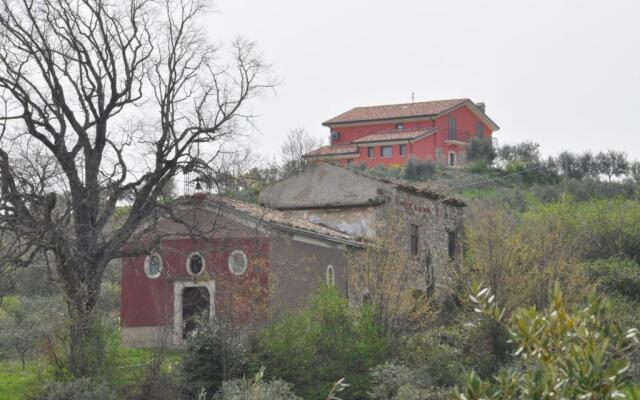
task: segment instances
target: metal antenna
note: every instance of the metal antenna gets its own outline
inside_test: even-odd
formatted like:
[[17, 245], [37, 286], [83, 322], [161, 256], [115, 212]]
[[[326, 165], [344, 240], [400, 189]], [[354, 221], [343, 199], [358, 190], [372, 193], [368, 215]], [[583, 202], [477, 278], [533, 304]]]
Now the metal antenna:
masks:
[[415, 92], [412, 92], [411, 97], [411, 102], [414, 103], [415, 101]]

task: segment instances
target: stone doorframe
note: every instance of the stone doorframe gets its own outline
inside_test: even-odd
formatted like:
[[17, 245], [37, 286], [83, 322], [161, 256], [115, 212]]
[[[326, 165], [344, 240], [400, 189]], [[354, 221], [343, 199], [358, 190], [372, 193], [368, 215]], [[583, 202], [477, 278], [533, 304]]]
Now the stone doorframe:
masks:
[[180, 280], [174, 282], [174, 329], [174, 345], [179, 345], [183, 343], [183, 292], [184, 288], [193, 287], [206, 287], [209, 293], [210, 308], [209, 311], [210, 320], [213, 320], [215, 313], [215, 281], [213, 280], [202, 281], [188, 280]]

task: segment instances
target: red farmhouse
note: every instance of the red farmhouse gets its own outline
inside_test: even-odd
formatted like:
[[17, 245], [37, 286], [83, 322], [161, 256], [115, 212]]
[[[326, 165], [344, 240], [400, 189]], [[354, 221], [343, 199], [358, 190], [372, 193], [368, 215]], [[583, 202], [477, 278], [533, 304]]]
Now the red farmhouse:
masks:
[[386, 166], [395, 165], [402, 165], [410, 158], [435, 160], [453, 166], [464, 163], [466, 156], [466, 148], [470, 140], [475, 137], [491, 137], [493, 132], [500, 128], [485, 114], [485, 103], [475, 103], [468, 99], [447, 100], [376, 106], [354, 108], [322, 123], [330, 129], [330, 145], [319, 148], [304, 156], [310, 160], [335, 161], [342, 165], [351, 166], [362, 164], [371, 167], [381, 164]]

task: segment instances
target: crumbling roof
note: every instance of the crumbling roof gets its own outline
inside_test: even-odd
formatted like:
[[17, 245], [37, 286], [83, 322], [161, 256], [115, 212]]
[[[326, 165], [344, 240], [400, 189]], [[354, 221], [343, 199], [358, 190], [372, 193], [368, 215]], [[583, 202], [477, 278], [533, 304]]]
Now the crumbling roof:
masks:
[[419, 117], [426, 117], [439, 115], [463, 104], [467, 102], [471, 103], [471, 100], [466, 98], [462, 99], [456, 99], [433, 101], [397, 104], [362, 107], [357, 107], [328, 120], [322, 124], [326, 126], [343, 123], [356, 122], [361, 122], [393, 119]]
[[441, 201], [444, 203], [460, 207], [464, 207], [467, 205], [465, 201], [459, 198], [447, 194], [432, 187], [431, 185], [424, 183], [420, 185], [415, 185], [405, 180], [389, 177], [382, 177], [370, 174], [364, 171], [339, 165], [331, 164], [336, 167], [346, 169], [351, 172], [373, 180], [392, 185], [398, 189], [437, 200]]
[[366, 143], [390, 141], [399, 141], [404, 140], [409, 141], [418, 139], [436, 132], [437, 128], [430, 127], [430, 128], [385, 131], [372, 133], [361, 138], [354, 140], [353, 143]]
[[357, 145], [351, 144], [335, 144], [321, 147], [308, 153], [303, 156], [306, 157], [313, 157], [334, 156], [341, 155], [358, 154], [358, 149]]
[[247, 216], [259, 222], [273, 225], [282, 229], [293, 230], [303, 234], [306, 233], [316, 237], [320, 236], [330, 240], [337, 241], [354, 245], [359, 245], [359, 243], [346, 233], [321, 225], [305, 220], [285, 211], [281, 211], [242, 201], [225, 197], [201, 194], [189, 197], [183, 197], [178, 201], [183, 205], [188, 204], [193, 201], [198, 200], [204, 202], [213, 207], [220, 206], [229, 208]]

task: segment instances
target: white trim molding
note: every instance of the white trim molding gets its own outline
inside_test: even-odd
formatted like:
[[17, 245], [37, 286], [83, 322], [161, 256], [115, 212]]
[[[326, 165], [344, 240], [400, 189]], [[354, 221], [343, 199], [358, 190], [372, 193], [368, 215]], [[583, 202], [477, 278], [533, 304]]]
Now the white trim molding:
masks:
[[215, 315], [215, 280], [198, 281], [194, 280], [179, 280], [174, 282], [174, 319], [173, 331], [174, 335], [174, 345], [179, 345], [183, 343], [183, 317], [182, 313], [183, 309], [183, 292], [184, 288], [193, 287], [206, 287], [208, 290], [210, 299], [210, 304], [209, 317], [212, 322]]

